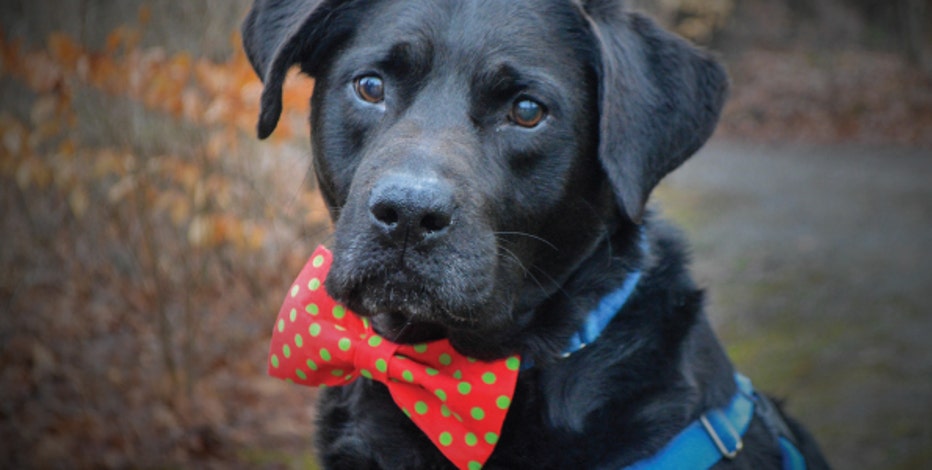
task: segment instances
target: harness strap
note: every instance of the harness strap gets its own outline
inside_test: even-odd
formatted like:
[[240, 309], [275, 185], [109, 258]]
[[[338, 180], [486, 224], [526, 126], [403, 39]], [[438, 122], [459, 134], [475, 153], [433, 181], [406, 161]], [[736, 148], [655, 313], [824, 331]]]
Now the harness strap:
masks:
[[799, 450], [797, 446], [792, 443], [788, 438], [782, 436], [778, 438], [778, 442], [783, 458], [783, 470], [806, 470], [807, 466], [804, 457]]
[[666, 446], [653, 456], [630, 465], [624, 470], [671, 469], [682, 469], [686, 463], [691, 468], [709, 468], [723, 458], [733, 459], [744, 445], [741, 438], [752, 420], [754, 404], [747, 391], [753, 392], [749, 380], [739, 374], [735, 376], [739, 389], [728, 406], [707, 412], [689, 425], [669, 442]]
[[802, 470], [806, 469], [805, 459], [798, 449], [798, 444], [792, 432], [777, 408], [767, 396], [760, 394], [755, 394], [757, 406], [755, 412], [761, 419], [770, 432], [775, 438], [780, 448], [783, 459], [783, 470]]
[[669, 469], [673, 470], [687, 468], [708, 469], [723, 459], [734, 459], [743, 448], [742, 438], [755, 415], [763, 420], [772, 433], [778, 428], [785, 429], [785, 433], [775, 433], [783, 456], [783, 470], [806, 470], [806, 463], [793, 441], [792, 434], [772, 403], [762, 395], [756, 394], [749, 379], [739, 374], [735, 374], [738, 391], [726, 407], [706, 412], [677, 435], [663, 448], [653, 456], [628, 466], [623, 470]]

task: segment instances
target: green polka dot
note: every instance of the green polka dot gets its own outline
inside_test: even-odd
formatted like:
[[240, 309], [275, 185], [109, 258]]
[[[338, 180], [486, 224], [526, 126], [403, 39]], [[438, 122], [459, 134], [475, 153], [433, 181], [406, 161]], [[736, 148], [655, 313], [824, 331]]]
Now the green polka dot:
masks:
[[321, 332], [321, 325], [317, 323], [312, 323], [309, 327], [309, 334], [313, 337], [317, 337]]
[[346, 338], [341, 338], [338, 342], [338, 348], [342, 351], [346, 352], [347, 351], [351, 348], [352, 343], [350, 339]]
[[467, 357], [467, 361], [470, 363], [476, 363], [477, 361], [477, 359], [471, 357]]
[[408, 382], [413, 382], [414, 378], [413, 373], [409, 370], [404, 370], [402, 373], [402, 377]]
[[274, 368], [278, 368], [279, 366], [279, 358], [276, 356], [278, 355], [273, 354], [270, 359], [271, 364]]
[[376, 368], [379, 372], [383, 373], [387, 372], [387, 363], [384, 359], [380, 358], [376, 360], [375, 364]]
[[441, 405], [440, 412], [441, 410], [441, 415], [445, 418], [447, 418], [451, 416], [451, 410], [444, 404], [445, 405]]
[[360, 371], [360, 375], [366, 378], [371, 380], [373, 377], [371, 373], [367, 369], [363, 369]]
[[378, 347], [382, 342], [382, 337], [377, 335], [374, 335], [369, 338], [367, 342], [369, 346], [374, 347]]
[[342, 319], [345, 315], [346, 311], [344, 307], [339, 305], [333, 307], [332, 312], [333, 317], [337, 319]]
[[403, 413], [409, 418], [411, 418], [411, 414], [406, 408], [402, 408]]
[[471, 389], [471, 385], [467, 382], [461, 382], [457, 385], [457, 389], [461, 395], [467, 395], [470, 393]]
[[447, 400], [447, 396], [445, 392], [445, 391], [439, 389], [435, 391], [435, 394], [440, 400], [445, 402]]
[[318, 369], [318, 367], [316, 363], [311, 359], [307, 359], [306, 363], [309, 369], [313, 371], [317, 371]]
[[476, 461], [469, 461], [467, 470], [481, 470], [482, 466], [482, 464]]
[[300, 290], [300, 287], [296, 285], [293, 285], [290, 293], [291, 297], [296, 297]]
[[330, 352], [325, 348], [321, 348], [319, 352], [320, 357], [323, 361], [328, 362], [332, 359], [332, 356]]
[[279, 319], [277, 326], [279, 332], [283, 332], [285, 327], [285, 323], [283, 319]]
[[485, 415], [485, 413], [483, 409], [479, 407], [473, 407], [470, 412], [471, 417], [476, 420], [480, 420], [484, 419]]
[[318, 255], [313, 258], [312, 263], [313, 267], [318, 268], [324, 263], [324, 259], [323, 255]]
[[340, 377], [344, 375], [344, 371], [341, 369], [335, 369], [331, 371], [331, 375], [336, 377]]
[[492, 372], [487, 372], [482, 374], [482, 381], [485, 383], [490, 385], [495, 383], [497, 379], [496, 375]]
[[426, 375], [434, 376], [438, 374], [439, 372], [438, 370], [428, 367], [424, 369], [426, 370], [424, 371], [428, 374]]
[[452, 435], [448, 432], [442, 432], [439, 436], [439, 441], [441, 445], [445, 447], [451, 445], [453, 441], [453, 439]]
[[458, 369], [452, 374], [452, 377], [457, 380], [462, 380], [462, 371]]
[[502, 395], [503, 396], [499, 396], [496, 400], [496, 406], [501, 409], [503, 410], [507, 409], [510, 405], [510, 399], [508, 396]]
[[519, 369], [520, 365], [520, 360], [517, 356], [513, 356], [506, 359], [506, 366], [509, 370], [513, 371], [517, 371]]
[[471, 432], [467, 432], [464, 439], [466, 444], [471, 447], [476, 445], [478, 443], [478, 439], [476, 435], [475, 434]]
[[308, 289], [312, 291], [315, 291], [320, 288], [321, 282], [317, 277], [311, 279], [308, 283]]
[[414, 406], [415, 412], [421, 415], [425, 415], [428, 411], [428, 407], [426, 403], [422, 401], [417, 401]]
[[296, 320], [297, 314], [297, 310], [293, 308], [292, 308], [289, 313], [289, 319], [292, 323], [293, 322]]
[[499, 437], [496, 433], [492, 432], [487, 432], [484, 437], [486, 442], [491, 445], [495, 445], [497, 442]]
[[283, 345], [283, 354], [286, 358], [290, 358], [291, 354], [291, 350], [289, 346], [290, 345], [285, 344], [287, 345]]
[[463, 422], [463, 420], [461, 416], [457, 413], [453, 412], [452, 414], [455, 419], [461, 423]]
[[299, 348], [303, 346], [303, 338], [300, 334], [296, 334], [295, 337], [295, 345]]
[[439, 357], [439, 362], [444, 366], [449, 366], [452, 362], [452, 358], [449, 354], [445, 353], [442, 353]]
[[298, 377], [302, 380], [306, 380], [308, 378], [307, 377], [304, 371], [300, 369], [296, 369], [295, 373], [297, 377]]
[[422, 354], [426, 352], [428, 348], [426, 344], [422, 343], [413, 346], [414, 351]]
[[305, 307], [305, 311], [310, 314], [315, 316], [319, 314], [319, 309], [318, 305], [314, 303], [310, 303]]
[[362, 318], [362, 320], [364, 328], [368, 330], [370, 327], [370, 323], [368, 319], [366, 318]]

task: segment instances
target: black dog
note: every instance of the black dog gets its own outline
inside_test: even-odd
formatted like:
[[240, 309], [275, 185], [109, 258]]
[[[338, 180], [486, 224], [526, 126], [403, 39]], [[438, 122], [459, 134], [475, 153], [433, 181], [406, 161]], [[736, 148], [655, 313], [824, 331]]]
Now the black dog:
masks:
[[[335, 222], [334, 263], [325, 286], [332, 296], [372, 322], [379, 333], [399, 343], [410, 343], [445, 337], [461, 352], [486, 361], [520, 353], [525, 363], [498, 445], [484, 468], [621, 468], [659, 453], [677, 433], [711, 410], [726, 407], [736, 392], [734, 373], [703, 312], [703, 294], [689, 278], [683, 246], [674, 231], [645, 214], [646, 198], [660, 179], [692, 155], [712, 133], [726, 94], [727, 78], [722, 68], [709, 56], [611, 0], [257, 0], [243, 27], [245, 50], [265, 85], [258, 133], [263, 139], [273, 131], [281, 112], [281, 86], [287, 70], [296, 64], [316, 80], [311, 117], [315, 175]], [[321, 399], [318, 444], [326, 468], [451, 468], [451, 464], [394, 404], [382, 384], [362, 379], [347, 386], [328, 389]], [[794, 442], [811, 469], [827, 467], [810, 435], [759, 397], [754, 418], [743, 437], [743, 450], [718, 462], [720, 468], [779, 468], [783, 459], [777, 437]], [[595, 342], [566, 356], [567, 343], [601, 300], [637, 275], [634, 291]]]

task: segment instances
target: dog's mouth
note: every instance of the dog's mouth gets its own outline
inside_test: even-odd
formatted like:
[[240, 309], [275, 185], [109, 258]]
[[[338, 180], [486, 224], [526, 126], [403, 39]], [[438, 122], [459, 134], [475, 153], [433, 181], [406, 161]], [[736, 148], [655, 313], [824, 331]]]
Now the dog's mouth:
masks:
[[[469, 356], [481, 359], [491, 359], [505, 354], [509, 351], [501, 347], [515, 329], [511, 313], [515, 290], [502, 287], [510, 284], [495, 281], [499, 279], [495, 257], [465, 256], [461, 253], [440, 253], [407, 265], [391, 264], [392, 257], [386, 257], [384, 251], [368, 249], [363, 257], [351, 251], [334, 251], [334, 262], [326, 280], [328, 292], [351, 311], [370, 321], [375, 332], [390, 341], [400, 344], [413, 344], [448, 339], [456, 350]], [[463, 261], [452, 264], [451, 259]]]
[[448, 336], [450, 329], [465, 322], [449, 312], [449, 308], [438, 302], [435, 294], [424, 288], [423, 284], [418, 288], [409, 285], [399, 286], [383, 279], [378, 282], [363, 283], [351, 291], [347, 304], [354, 311], [361, 316], [370, 318], [374, 329], [378, 334], [395, 343], [405, 344], [425, 342], [440, 339]]
[[[485, 282], [463, 283], [463, 278], [479, 279], [478, 277], [436, 268], [437, 261], [428, 261], [421, 264], [419, 269], [385, 263], [355, 263], [341, 264], [336, 256], [335, 261], [327, 278], [328, 290], [335, 298], [361, 317], [369, 318], [376, 332], [390, 341], [398, 343], [415, 343], [435, 340], [447, 337], [455, 331], [481, 328], [485, 316], [483, 311], [488, 294]], [[381, 258], [376, 251], [371, 251], [365, 261]], [[435, 267], [424, 274], [423, 264]]]
[[402, 312], [391, 312], [387, 313], [379, 313], [371, 316], [373, 327], [376, 332], [390, 341], [401, 344], [407, 344], [425, 342], [441, 339], [446, 336], [446, 329], [443, 325], [433, 322], [415, 320]]
[[343, 295], [341, 301], [349, 308], [361, 317], [369, 318], [376, 333], [395, 343], [408, 344], [432, 341], [446, 337], [449, 331], [450, 321], [444, 313], [447, 309], [439, 305], [434, 294], [421, 283], [416, 286], [410, 283], [399, 283], [383, 278], [376, 278], [357, 283]]

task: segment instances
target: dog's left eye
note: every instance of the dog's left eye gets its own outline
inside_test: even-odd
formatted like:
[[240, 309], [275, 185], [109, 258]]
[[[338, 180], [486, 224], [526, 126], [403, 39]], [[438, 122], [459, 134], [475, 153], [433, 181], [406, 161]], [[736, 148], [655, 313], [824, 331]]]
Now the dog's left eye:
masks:
[[383, 81], [380, 77], [373, 75], [366, 75], [355, 80], [354, 88], [358, 97], [363, 100], [370, 103], [375, 104], [381, 103], [384, 99], [384, 85]]
[[515, 123], [523, 127], [532, 128], [536, 126], [543, 120], [546, 115], [546, 110], [543, 105], [531, 99], [523, 98], [516, 101], [513, 105], [510, 114], [510, 119]]

